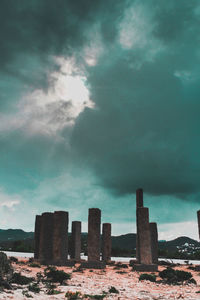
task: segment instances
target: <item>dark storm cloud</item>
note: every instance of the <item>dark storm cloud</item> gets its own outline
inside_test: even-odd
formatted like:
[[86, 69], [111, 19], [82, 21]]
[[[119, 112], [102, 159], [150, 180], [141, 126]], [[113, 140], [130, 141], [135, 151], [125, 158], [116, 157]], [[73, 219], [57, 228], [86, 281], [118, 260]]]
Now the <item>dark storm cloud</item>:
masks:
[[[1, 66], [8, 68], [19, 55], [28, 54], [37, 54], [46, 60], [46, 55], [51, 54], [56, 55], [71, 54], [79, 49], [84, 43], [88, 41], [87, 31], [94, 23], [98, 22], [102, 23], [102, 30], [105, 39], [116, 36], [114, 23], [121, 14], [120, 7], [125, 6], [126, 2], [125, 0], [122, 6], [119, 1], [109, 1], [105, 7], [106, 1], [102, 1], [82, 0], [78, 1], [64, 0], [53, 1], [43, 0], [42, 1], [36, 0], [2, 0], [0, 14], [0, 33], [1, 39], [0, 58]], [[106, 30], [108, 23], [112, 23], [108, 30]], [[14, 71], [12, 66], [12, 71]]]
[[[200, 144], [198, 130], [200, 126], [199, 113], [200, 109], [199, 96], [199, 73], [196, 67], [199, 63], [199, 10], [197, 1], [184, 1], [180, 2], [170, 1], [154, 1], [142, 2], [136, 1], [134, 5], [140, 5], [151, 22], [141, 21], [146, 23], [134, 38], [133, 45], [127, 49], [119, 48], [110, 56], [102, 58], [98, 65], [88, 70], [91, 89], [91, 97], [96, 105], [96, 109], [87, 109], [80, 115], [73, 134], [72, 144], [76, 149], [77, 153], [90, 164], [101, 179], [104, 186], [122, 194], [133, 193], [137, 187], [143, 187], [147, 193], [161, 195], [175, 195], [184, 199], [186, 196], [200, 191], [199, 181], [200, 177], [200, 162], [199, 158]], [[136, 38], [143, 40], [143, 47], [136, 45]], [[151, 24], [153, 30], [145, 37]], [[135, 29], [133, 25], [130, 36]]]
[[[25, 85], [33, 89], [37, 87], [44, 88], [48, 88], [48, 73], [57, 67], [51, 56], [80, 56], [83, 45], [89, 45], [92, 39], [88, 35], [88, 31], [91, 31], [93, 26], [98, 22], [104, 40], [113, 40], [116, 35], [116, 24], [123, 10], [126, 5], [127, 1], [103, 1], [82, 0], [78, 1], [68, 0], [59, 0], [55, 1], [43, 0], [2, 0], [0, 4], [0, 35], [1, 39], [0, 52], [0, 60], [1, 68], [0, 72], [1, 88], [0, 97], [1, 101], [1, 109], [8, 108], [11, 102], [15, 102], [17, 97], [21, 96], [25, 89]], [[10, 92], [14, 88], [16, 97]]]

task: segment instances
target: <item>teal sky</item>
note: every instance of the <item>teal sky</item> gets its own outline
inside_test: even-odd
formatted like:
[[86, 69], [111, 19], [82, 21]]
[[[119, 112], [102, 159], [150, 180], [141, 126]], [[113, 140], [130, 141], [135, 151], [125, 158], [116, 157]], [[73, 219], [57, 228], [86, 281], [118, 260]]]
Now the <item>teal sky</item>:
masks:
[[64, 210], [69, 211], [71, 220], [81, 220], [86, 232], [88, 208], [97, 207], [102, 208], [102, 221], [113, 223], [113, 235], [135, 232], [135, 190], [139, 187], [143, 187], [145, 204], [150, 208], [150, 220], [158, 222], [159, 239], [171, 239], [181, 235], [186, 235], [198, 239], [197, 229], [196, 212], [200, 207], [200, 71], [200, 4], [198, 0], [183, 1], [167, 0], [103, 0], [99, 1], [87, 0], [1, 0], [0, 7], [0, 146], [0, 228], [20, 228], [33, 231], [35, 215], [45, 211]]

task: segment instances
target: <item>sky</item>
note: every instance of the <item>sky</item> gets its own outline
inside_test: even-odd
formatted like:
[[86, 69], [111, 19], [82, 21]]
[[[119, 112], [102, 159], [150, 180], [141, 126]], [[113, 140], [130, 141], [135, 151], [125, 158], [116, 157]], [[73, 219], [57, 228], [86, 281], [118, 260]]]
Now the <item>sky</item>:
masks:
[[183, 235], [198, 239], [196, 210], [200, 209], [200, 108], [200, 4], [198, 0], [142, 0], [78, 0], [0, 0], [0, 7], [0, 167], [0, 229], [19, 228], [29, 231], [34, 231], [35, 215], [47, 211], [64, 210], [69, 211], [70, 221], [79, 220], [83, 222], [82, 231], [87, 231], [88, 208], [97, 207], [102, 210], [102, 222], [111, 222], [113, 235], [124, 234], [136, 231], [135, 190], [143, 187], [145, 206], [149, 207], [150, 221], [158, 223], [159, 239], [169, 240]]

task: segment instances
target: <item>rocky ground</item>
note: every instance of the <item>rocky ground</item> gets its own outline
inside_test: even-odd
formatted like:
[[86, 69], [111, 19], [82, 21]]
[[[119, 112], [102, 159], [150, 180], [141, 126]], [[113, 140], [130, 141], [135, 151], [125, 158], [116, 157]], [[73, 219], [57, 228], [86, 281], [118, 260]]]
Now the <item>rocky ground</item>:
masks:
[[[132, 271], [132, 267], [117, 264], [108, 266], [105, 270], [81, 270], [77, 264], [74, 268], [64, 267], [60, 267], [56, 268], [71, 274], [71, 279], [67, 280], [65, 285], [56, 284], [53, 288], [53, 293], [61, 292], [59, 294], [49, 295], [47, 293], [51, 288], [44, 283], [39, 282], [40, 293], [35, 293], [28, 290], [28, 285], [19, 285], [13, 284], [13, 290], [5, 290], [0, 293], [0, 299], [11, 299], [18, 300], [31, 298], [40, 300], [51, 299], [122, 299], [141, 299], [146, 300], [169, 299], [186, 299], [191, 300], [196, 299], [200, 299], [200, 272], [188, 269], [189, 265], [182, 265], [174, 267], [174, 269], [182, 270], [191, 272], [197, 283], [196, 285], [192, 284], [172, 285], [147, 281], [139, 281], [139, 277], [141, 273]], [[18, 263], [12, 263], [15, 272], [19, 272], [23, 275], [36, 278], [36, 274], [40, 272], [43, 276], [45, 267], [43, 266], [39, 267], [31, 266], [27, 260], [20, 258]], [[159, 266], [160, 271], [167, 267]], [[157, 281], [159, 281], [158, 273], [154, 273], [157, 275]], [[76, 292], [80, 295], [76, 297]]]

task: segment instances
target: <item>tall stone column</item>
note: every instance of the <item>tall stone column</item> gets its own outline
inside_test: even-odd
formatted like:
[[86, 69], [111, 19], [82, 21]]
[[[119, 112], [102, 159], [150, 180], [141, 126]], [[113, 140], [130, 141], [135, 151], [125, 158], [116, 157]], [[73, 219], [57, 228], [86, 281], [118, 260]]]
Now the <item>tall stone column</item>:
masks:
[[111, 259], [111, 224], [109, 223], [105, 223], [103, 224], [103, 228], [102, 245], [102, 260], [106, 262], [110, 261]]
[[140, 188], [136, 190], [136, 207], [138, 208], [139, 207], [143, 207], [143, 189]]
[[142, 264], [152, 264], [151, 242], [150, 230], [149, 223], [149, 212], [148, 208], [144, 207], [138, 207], [137, 210], [137, 230], [139, 246], [139, 263]]
[[71, 244], [71, 258], [76, 260], [77, 261], [81, 260], [80, 259], [81, 245], [81, 222], [77, 221], [73, 221], [72, 223], [72, 227]]
[[56, 265], [65, 265], [68, 257], [68, 212], [62, 211], [55, 211], [53, 217], [54, 221], [53, 238], [53, 263]]
[[53, 261], [53, 239], [54, 219], [54, 215], [55, 214], [46, 212], [47, 213], [43, 213], [41, 217], [41, 226], [40, 237], [39, 256], [39, 260], [44, 264], [51, 264]]
[[89, 209], [88, 224], [88, 261], [100, 261], [100, 235], [101, 215], [101, 210], [97, 208], [91, 208]]
[[150, 228], [151, 242], [152, 261], [153, 264], [158, 264], [158, 237], [157, 224], [154, 222], [153, 222], [149, 224]]
[[[139, 207], [143, 207], [143, 189], [140, 188], [136, 190], [136, 226], [138, 229], [138, 221], [137, 214], [137, 210]], [[140, 261], [140, 253], [139, 234], [139, 233], [137, 229], [136, 238], [136, 258], [139, 263]]]
[[200, 240], [200, 210], [198, 210], [197, 213], [198, 226], [199, 238]]
[[39, 255], [40, 239], [41, 223], [41, 218], [43, 218], [39, 215], [36, 215], [35, 221], [35, 225], [34, 240], [34, 257], [35, 259], [39, 259]]

